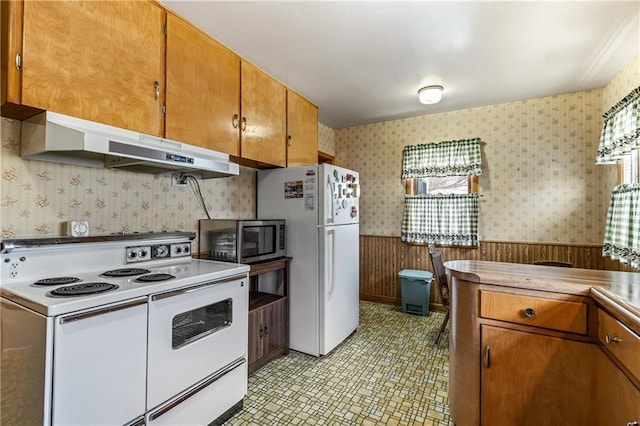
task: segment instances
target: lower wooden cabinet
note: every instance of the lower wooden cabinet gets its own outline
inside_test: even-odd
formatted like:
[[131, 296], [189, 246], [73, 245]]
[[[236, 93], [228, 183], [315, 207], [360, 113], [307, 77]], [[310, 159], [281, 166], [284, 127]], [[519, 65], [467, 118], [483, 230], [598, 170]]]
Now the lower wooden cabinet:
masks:
[[594, 424], [599, 425], [622, 425], [620, 426], [632, 425], [636, 422], [640, 422], [640, 392], [614, 363], [604, 352], [600, 350], [597, 355], [597, 362], [595, 392], [596, 409]]
[[[288, 354], [289, 343], [288, 339], [289, 327], [288, 316], [289, 308], [288, 304], [289, 266], [292, 257], [282, 257], [277, 259], [251, 264], [250, 273], [248, 349], [248, 373], [250, 374], [274, 359], [282, 355]], [[282, 286], [280, 291], [272, 293], [259, 290], [258, 278], [264, 274], [273, 272], [282, 273]]]
[[508, 425], [590, 425], [590, 375], [583, 372], [593, 370], [596, 347], [590, 344], [491, 326], [481, 325], [482, 352], [481, 373], [481, 424], [489, 426]]
[[250, 306], [249, 317], [249, 343], [248, 352], [249, 372], [251, 373], [275, 358], [287, 352], [287, 307], [286, 298], [277, 295], [258, 292], [252, 292], [250, 295], [250, 304], [258, 305], [252, 310]]
[[[467, 277], [478, 275], [485, 279], [478, 265], [471, 274], [468, 268], [452, 269], [446, 264], [452, 277], [451, 284], [452, 303], [449, 354], [450, 391], [449, 400], [452, 420], [459, 426], [484, 425], [488, 426], [539, 425], [637, 426], [640, 422], [639, 336], [635, 331], [600, 305], [598, 299], [576, 294], [564, 281], [573, 282], [564, 270], [559, 279], [549, 272], [548, 281], [565, 285], [566, 292], [519, 289], [516, 284], [507, 289], [508, 278], [514, 271], [505, 265], [505, 274], [496, 273], [490, 277], [503, 285], [490, 285], [459, 278], [455, 273], [462, 272]], [[485, 268], [490, 262], [477, 262]]]

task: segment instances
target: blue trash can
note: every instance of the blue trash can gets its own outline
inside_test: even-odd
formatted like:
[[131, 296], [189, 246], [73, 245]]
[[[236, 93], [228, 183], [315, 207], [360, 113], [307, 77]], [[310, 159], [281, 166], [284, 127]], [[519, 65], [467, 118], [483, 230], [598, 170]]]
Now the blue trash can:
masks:
[[425, 316], [429, 314], [430, 290], [431, 282], [433, 277], [431, 272], [427, 271], [419, 270], [404, 269], [398, 273], [400, 282], [401, 296], [402, 312], [412, 314]]

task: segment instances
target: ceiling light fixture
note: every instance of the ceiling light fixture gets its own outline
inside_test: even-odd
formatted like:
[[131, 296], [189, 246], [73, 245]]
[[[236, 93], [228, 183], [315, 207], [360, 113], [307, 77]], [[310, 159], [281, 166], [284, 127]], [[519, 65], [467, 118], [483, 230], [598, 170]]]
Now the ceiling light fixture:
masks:
[[421, 88], [418, 92], [419, 100], [422, 104], [433, 104], [437, 103], [441, 100], [443, 91], [443, 86], [437, 85], [432, 85]]

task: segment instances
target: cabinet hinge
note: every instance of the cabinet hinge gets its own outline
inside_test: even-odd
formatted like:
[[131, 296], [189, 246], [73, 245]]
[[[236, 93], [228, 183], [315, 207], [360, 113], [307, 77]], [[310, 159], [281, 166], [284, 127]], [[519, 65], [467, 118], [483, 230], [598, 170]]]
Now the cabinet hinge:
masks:
[[166, 115], [166, 105], [162, 105], [161, 112], [163, 116]]
[[17, 69], [20, 70], [22, 66], [22, 61], [21, 54], [17, 52], [15, 60], [15, 64]]

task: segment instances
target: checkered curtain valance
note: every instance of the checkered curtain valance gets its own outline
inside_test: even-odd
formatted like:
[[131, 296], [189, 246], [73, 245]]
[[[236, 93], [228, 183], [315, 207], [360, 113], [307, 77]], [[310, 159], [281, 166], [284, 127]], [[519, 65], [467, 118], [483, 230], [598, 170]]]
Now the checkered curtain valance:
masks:
[[631, 185], [622, 184], [615, 187], [612, 193], [609, 205], [605, 226], [605, 233], [603, 249], [603, 255], [627, 264], [636, 269], [640, 269], [640, 185], [637, 184]]
[[478, 246], [478, 232], [477, 228], [479, 211], [478, 193], [464, 195], [458, 194], [415, 196], [405, 196], [405, 209], [402, 224], [401, 239], [405, 242], [421, 244], [449, 245], [462, 246]]
[[599, 145], [596, 158], [596, 164], [611, 164], [615, 163], [633, 150], [640, 149], [640, 87], [635, 89], [603, 115], [604, 122]]
[[477, 175], [481, 175], [481, 151], [479, 138], [458, 140], [405, 146], [403, 154], [402, 178], [439, 177]]

